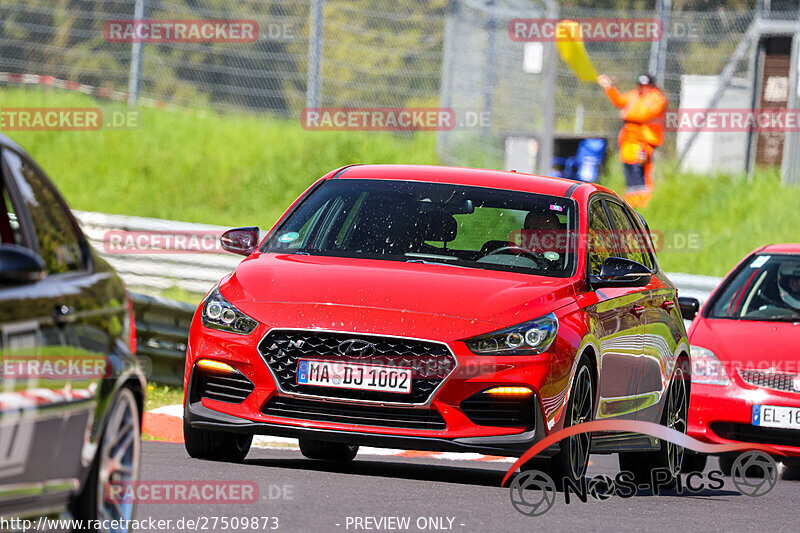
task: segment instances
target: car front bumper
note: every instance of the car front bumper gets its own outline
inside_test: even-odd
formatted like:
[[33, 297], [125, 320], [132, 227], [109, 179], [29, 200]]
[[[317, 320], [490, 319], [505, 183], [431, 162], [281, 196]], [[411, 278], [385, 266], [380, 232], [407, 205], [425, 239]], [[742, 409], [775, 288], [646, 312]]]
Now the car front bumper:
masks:
[[[275, 421], [255, 421], [218, 411], [207, 407], [202, 401], [186, 402], [184, 412], [184, 420], [190, 427], [197, 429], [272, 436], [346, 443], [373, 447], [445, 452], [469, 452], [505, 456], [520, 456], [533, 446], [537, 441], [544, 437], [543, 432], [539, 432], [535, 429], [521, 433], [503, 435], [453, 438], [395, 433], [380, 433], [374, 432], [377, 428], [364, 427], [343, 429], [327, 424], [314, 424], [308, 421], [288, 419], [283, 423]], [[551, 449], [543, 451], [540, 455], [544, 457], [553, 455], [557, 450]], [[544, 427], [540, 412], [537, 417], [537, 427]]]
[[778, 429], [752, 425], [753, 405], [768, 405], [800, 408], [800, 394], [747, 386], [734, 382], [727, 386], [693, 384], [690, 404], [688, 434], [698, 440], [718, 444], [729, 444], [734, 442], [768, 444], [790, 457], [800, 457], [800, 430]]

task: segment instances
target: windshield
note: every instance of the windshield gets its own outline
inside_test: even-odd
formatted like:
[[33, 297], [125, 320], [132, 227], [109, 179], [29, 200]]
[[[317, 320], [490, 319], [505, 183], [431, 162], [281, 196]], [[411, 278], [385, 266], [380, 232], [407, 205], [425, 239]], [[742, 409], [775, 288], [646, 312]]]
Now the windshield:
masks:
[[800, 256], [758, 254], [751, 260], [750, 264], [738, 272], [735, 277], [716, 300], [711, 311], [711, 317], [750, 320], [800, 321]]
[[447, 184], [404, 181], [336, 179], [324, 182], [277, 228], [262, 248], [262, 252], [320, 255], [400, 261], [439, 263], [472, 268], [515, 271], [554, 277], [569, 277], [572, 273], [575, 256], [574, 241], [565, 237], [574, 232], [577, 218], [575, 201], [566, 198], [505, 190]]

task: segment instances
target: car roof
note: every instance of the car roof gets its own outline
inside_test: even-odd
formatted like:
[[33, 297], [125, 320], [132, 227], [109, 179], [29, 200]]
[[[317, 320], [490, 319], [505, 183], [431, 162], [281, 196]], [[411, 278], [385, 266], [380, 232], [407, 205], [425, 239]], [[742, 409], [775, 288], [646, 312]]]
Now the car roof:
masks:
[[504, 189], [558, 196], [568, 196], [579, 186], [609, 192], [605, 187], [566, 179], [508, 171], [444, 166], [422, 165], [359, 165], [343, 168], [334, 176], [341, 179], [368, 179], [433, 182]]
[[782, 244], [771, 244], [764, 247], [758, 250], [758, 253], [790, 254], [800, 254], [800, 244], [796, 243], [784, 243]]

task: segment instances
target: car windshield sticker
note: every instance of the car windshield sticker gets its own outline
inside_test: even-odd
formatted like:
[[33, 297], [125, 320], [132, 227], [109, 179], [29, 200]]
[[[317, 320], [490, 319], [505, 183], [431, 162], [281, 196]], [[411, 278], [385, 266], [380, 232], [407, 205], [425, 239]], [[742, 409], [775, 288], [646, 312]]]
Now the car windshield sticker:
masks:
[[544, 257], [549, 260], [551, 261], [555, 261], [559, 259], [560, 258], [560, 254], [556, 252], [549, 251], [544, 253]]
[[289, 232], [284, 234], [279, 237], [279, 241], [282, 243], [289, 243], [294, 241], [298, 239], [299, 237], [299, 233], [295, 232]]
[[755, 259], [750, 265], [750, 268], [759, 268], [765, 264], [770, 258], [769, 254], [768, 255], [760, 256]]
[[550, 206], [550, 210], [560, 212], [562, 212], [564, 208], [561, 206], [555, 204], [551, 204]]

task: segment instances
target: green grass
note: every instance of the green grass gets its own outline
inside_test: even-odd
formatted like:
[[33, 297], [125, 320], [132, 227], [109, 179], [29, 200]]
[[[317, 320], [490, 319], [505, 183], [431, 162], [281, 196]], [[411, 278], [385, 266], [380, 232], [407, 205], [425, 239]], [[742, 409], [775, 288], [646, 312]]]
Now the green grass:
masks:
[[[293, 200], [315, 180], [336, 167], [352, 163], [398, 163], [437, 164], [434, 133], [396, 135], [389, 133], [350, 132], [308, 132], [297, 121], [242, 114], [189, 113], [141, 108], [140, 128], [128, 131], [42, 132], [9, 132], [10, 136], [24, 147], [50, 175], [73, 208], [224, 225], [255, 225], [269, 227]], [[97, 106], [96, 100], [81, 94], [39, 90], [0, 90], [0, 107], [47, 106]]]
[[148, 411], [163, 406], [181, 404], [183, 403], [183, 388], [165, 385], [157, 384], [150, 382], [147, 387], [145, 403], [145, 410]]
[[[438, 164], [435, 133], [396, 135], [389, 133], [304, 131], [297, 121], [241, 114], [191, 113], [141, 108], [140, 128], [129, 131], [57, 132], [9, 132], [48, 172], [73, 208], [224, 225], [258, 225], [266, 229], [311, 182], [332, 169], [350, 163], [399, 163]], [[698, 235], [700, 248], [660, 251], [660, 264], [668, 271], [722, 275], [751, 249], [766, 243], [796, 241], [800, 238], [800, 187], [782, 188], [776, 171], [761, 171], [751, 183], [742, 176], [703, 176], [680, 174], [669, 161], [658, 162], [655, 196], [643, 213], [653, 229], [667, 236]], [[28, 106], [107, 106], [84, 95], [56, 90], [0, 90], [0, 107]], [[625, 192], [619, 161], [612, 154], [603, 183], [620, 192]], [[200, 296], [175, 290], [167, 296], [197, 304]], [[474, 149], [473, 162], [481, 161]]]
[[[655, 192], [647, 208], [641, 211], [653, 232], [659, 232], [675, 244], [674, 249], [665, 248], [658, 253], [660, 265], [667, 271], [723, 276], [750, 251], [765, 244], [785, 242], [800, 242], [800, 187], [782, 187], [778, 169], [757, 170], [751, 182], [744, 176], [717, 175], [713, 176], [680, 174], [670, 162], [659, 162], [657, 166]], [[618, 161], [613, 159], [610, 166], [614, 168], [613, 175], [607, 176], [605, 184], [624, 194], [624, 181], [618, 168]], [[680, 247], [682, 237], [697, 238], [698, 247]]]

